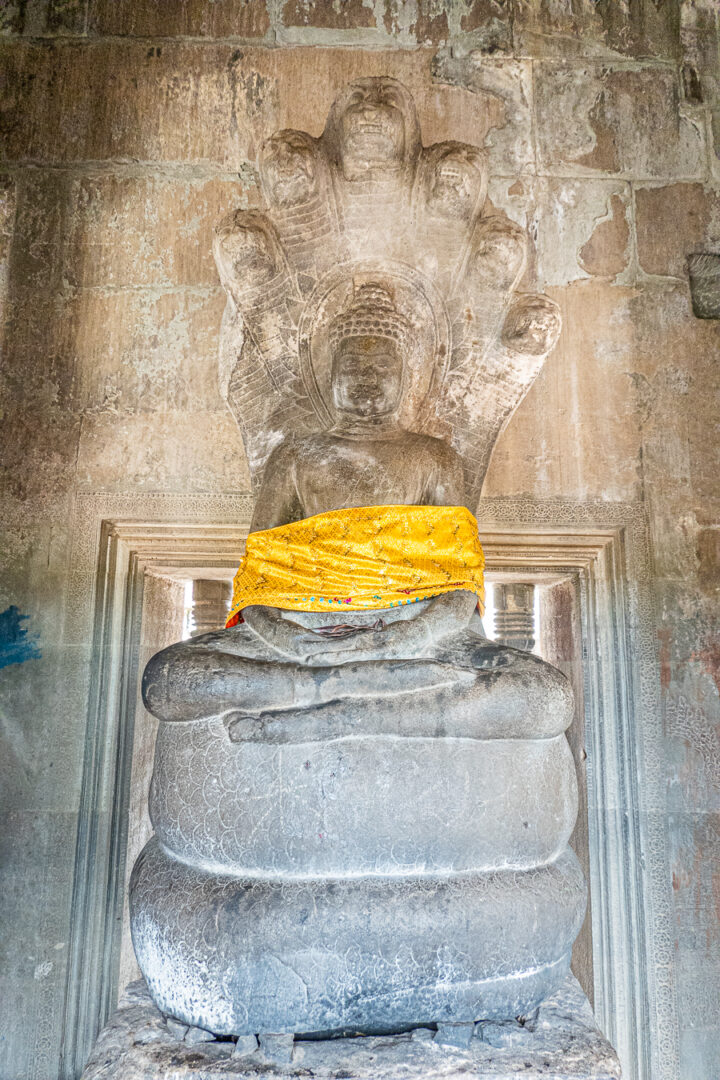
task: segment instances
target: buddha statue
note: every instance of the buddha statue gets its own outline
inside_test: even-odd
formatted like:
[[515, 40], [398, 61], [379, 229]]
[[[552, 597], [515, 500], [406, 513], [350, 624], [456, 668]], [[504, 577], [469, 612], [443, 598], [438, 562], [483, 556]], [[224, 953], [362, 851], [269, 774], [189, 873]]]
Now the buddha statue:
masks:
[[[483, 561], [473, 509], [494, 439], [556, 340], [560, 317], [548, 298], [512, 296], [519, 274], [518, 227], [494, 220], [483, 230], [480, 185], [468, 186], [483, 157], [452, 143], [452, 155], [408, 147], [407, 133], [418, 130], [411, 99], [385, 79], [345, 90], [318, 145], [283, 134], [282, 144], [302, 145], [302, 175], [328, 176], [330, 234], [309, 228], [304, 246], [255, 210], [224, 220], [214, 250], [228, 298], [221, 351], [227, 397], [242, 426], [257, 500], [227, 628], [178, 643], [151, 658], [142, 680], [145, 705], [160, 721], [149, 807], [156, 834], [136, 863], [131, 882], [131, 923], [136, 954], [151, 993], [163, 1013], [216, 1034], [393, 1032], [423, 1025], [525, 1016], [562, 983], [585, 908], [585, 882], [568, 842], [578, 810], [574, 765], [564, 732], [573, 718], [572, 693], [563, 675], [536, 656], [488, 641], [481, 621]], [[460, 249], [424, 259], [410, 247], [404, 263], [388, 252], [376, 259], [377, 221], [367, 230], [368, 257], [357, 258], [357, 223], [348, 259], [339, 186], [386, 173], [393, 158], [404, 160], [406, 220], [387, 225], [422, 247], [425, 208], [435, 221], [444, 184], [466, 226]], [[468, 332], [458, 295], [482, 298], [489, 322], [471, 305], [478, 329]], [[412, 168], [427, 176], [423, 157], [445, 160], [434, 187], [415, 183]], [[513, 266], [490, 297], [492, 269], [506, 251]], [[292, 160], [285, 156], [282, 191], [294, 192]], [[307, 250], [336, 237], [338, 258]], [[474, 372], [481, 388], [475, 418], [468, 390]], [[304, 158], [311, 150], [320, 157], [314, 171]], [[486, 375], [502, 368], [499, 389]]]

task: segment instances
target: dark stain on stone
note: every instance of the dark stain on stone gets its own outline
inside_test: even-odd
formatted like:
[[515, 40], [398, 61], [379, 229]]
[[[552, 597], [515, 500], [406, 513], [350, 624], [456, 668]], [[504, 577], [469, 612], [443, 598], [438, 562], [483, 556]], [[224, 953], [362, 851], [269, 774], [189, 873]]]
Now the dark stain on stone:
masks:
[[670, 641], [670, 630], [666, 628], [658, 631], [658, 637], [660, 644], [660, 678], [662, 691], [665, 692], [669, 689], [671, 678]]
[[693, 65], [685, 64], [681, 70], [681, 77], [682, 81], [683, 95], [686, 100], [695, 104], [702, 104], [704, 100], [703, 94], [702, 85], [697, 69]]
[[446, 11], [434, 13], [428, 5], [419, 4], [418, 9], [418, 16], [413, 28], [418, 44], [430, 43], [434, 45], [440, 45], [449, 39], [449, 28]]
[[697, 252], [689, 255], [686, 261], [690, 287], [693, 313], [697, 319], [720, 319], [720, 255], [713, 252]]
[[0, 614], [0, 669], [13, 664], [20, 664], [32, 659], [39, 659], [42, 655], [37, 643], [37, 635], [30, 634], [26, 628], [20, 624], [29, 617], [20, 612], [17, 606], [12, 605]]
[[717, 594], [720, 590], [720, 529], [713, 527], [701, 529], [697, 535], [696, 548], [698, 567], [698, 580], [703, 591], [711, 595]]
[[26, 0], [19, 0], [19, 3], [5, 3], [0, 6], [0, 33], [7, 34], [22, 34], [24, 29], [26, 5]]
[[566, 663], [573, 662], [576, 658], [576, 645], [573, 630], [573, 605], [574, 601], [572, 587], [564, 583], [554, 589], [552, 594], [553, 598], [551, 611], [546, 617], [546, 632], [552, 641], [553, 663]]
[[506, 51], [512, 48], [512, 27], [515, 10], [511, 5], [507, 5], [501, 0], [474, 0], [469, 9], [461, 18], [461, 31], [472, 35], [473, 47], [477, 47], [480, 52], [489, 55], [501, 51]]
[[376, 25], [373, 9], [365, 5], [362, 0], [345, 0], [339, 5], [330, 0], [287, 0], [282, 13], [282, 24], [287, 27], [294, 26], [307, 26], [315, 28], [342, 30], [364, 27], [373, 29]]
[[605, 91], [601, 91], [589, 114], [589, 120], [596, 137], [596, 143], [592, 151], [577, 159], [577, 164], [612, 173], [617, 172], [620, 166], [614, 132], [606, 117], [606, 104]]

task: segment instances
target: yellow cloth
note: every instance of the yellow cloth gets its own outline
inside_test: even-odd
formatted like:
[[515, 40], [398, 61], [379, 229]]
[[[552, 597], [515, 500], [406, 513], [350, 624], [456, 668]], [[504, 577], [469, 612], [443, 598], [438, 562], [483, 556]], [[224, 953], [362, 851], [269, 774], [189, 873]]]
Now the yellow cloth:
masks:
[[411, 603], [446, 592], [464, 590], [476, 592], [482, 612], [484, 596], [483, 555], [475, 517], [464, 507], [412, 506], [403, 505], [350, 508], [327, 512], [276, 528], [249, 534], [245, 554], [234, 579], [233, 602], [226, 626], [238, 622], [242, 608], [251, 605], [275, 606], [282, 609], [315, 611], [382, 608]]

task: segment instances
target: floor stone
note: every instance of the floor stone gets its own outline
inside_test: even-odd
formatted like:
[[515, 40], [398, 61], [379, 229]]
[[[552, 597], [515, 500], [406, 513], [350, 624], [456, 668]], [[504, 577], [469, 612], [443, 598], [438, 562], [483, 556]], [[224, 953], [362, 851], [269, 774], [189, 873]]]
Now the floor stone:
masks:
[[226, 1040], [190, 1045], [173, 1037], [172, 1028], [153, 1003], [142, 979], [130, 984], [122, 996], [118, 1009], [101, 1033], [81, 1080], [209, 1080], [214, 1077], [247, 1080], [263, 1077], [278, 1080], [311, 1076], [332, 1080], [435, 1080], [470, 1080], [475, 1077], [508, 1080], [620, 1080], [621, 1072], [616, 1053], [597, 1028], [589, 1005], [576, 980], [570, 975], [562, 988], [521, 1024], [477, 1024], [466, 1046], [454, 1046], [438, 1041], [430, 1029], [423, 1028], [400, 1035], [310, 1040], [296, 1039], [287, 1060], [262, 1052], [270, 1036], [263, 1037], [255, 1053], [235, 1053], [235, 1042]]

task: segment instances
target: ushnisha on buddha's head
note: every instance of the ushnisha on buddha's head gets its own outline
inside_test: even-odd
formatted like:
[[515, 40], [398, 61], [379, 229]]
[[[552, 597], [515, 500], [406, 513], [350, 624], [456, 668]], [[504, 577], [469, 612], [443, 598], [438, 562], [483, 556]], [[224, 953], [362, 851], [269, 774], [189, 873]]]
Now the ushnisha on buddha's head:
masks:
[[411, 337], [411, 328], [404, 316], [397, 309], [388, 290], [376, 283], [365, 283], [356, 288], [350, 302], [330, 326], [330, 345], [332, 353], [331, 383], [334, 403], [338, 412], [361, 418], [387, 417], [396, 412], [401, 402], [404, 385], [405, 361]]

